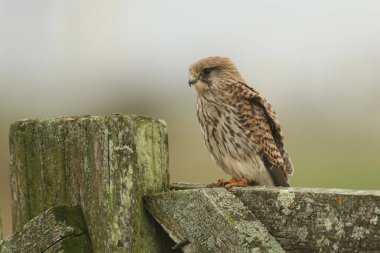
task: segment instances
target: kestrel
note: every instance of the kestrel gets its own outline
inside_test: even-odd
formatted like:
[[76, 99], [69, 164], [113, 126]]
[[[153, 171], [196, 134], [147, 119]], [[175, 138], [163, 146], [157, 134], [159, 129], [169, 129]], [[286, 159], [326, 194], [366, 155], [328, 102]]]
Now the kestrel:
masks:
[[228, 181], [221, 180], [209, 186], [223, 186], [229, 189], [234, 186], [245, 186], [249, 183], [255, 183], [261, 185], [271, 185], [288, 187], [288, 176], [293, 174], [293, 165], [284, 147], [283, 137], [278, 119], [272, 107], [261, 94], [246, 84], [236, 67], [227, 57], [210, 57], [202, 59], [190, 66], [189, 73], [189, 85], [195, 88], [197, 96], [197, 116], [202, 130], [205, 143], [218, 167], [222, 168], [226, 173], [231, 175], [232, 179]]

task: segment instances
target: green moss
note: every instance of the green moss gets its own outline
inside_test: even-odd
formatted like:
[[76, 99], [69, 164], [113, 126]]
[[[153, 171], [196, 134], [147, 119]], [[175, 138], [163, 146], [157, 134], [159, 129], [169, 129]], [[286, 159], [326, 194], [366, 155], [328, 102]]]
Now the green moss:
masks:
[[59, 206], [52, 209], [56, 220], [61, 227], [63, 231], [64, 231], [68, 234], [82, 234], [82, 233], [87, 231], [87, 229], [83, 215], [79, 205], [75, 205], [77, 206]]
[[[149, 119], [148, 118], [131, 115], [132, 128], [134, 132], [136, 155], [136, 171], [129, 170], [142, 180], [134, 182], [138, 184], [133, 187], [135, 191], [134, 203], [140, 211], [132, 218], [136, 228], [135, 234], [137, 235], [136, 242], [134, 246], [134, 252], [146, 252], [155, 248], [156, 250], [162, 247], [157, 240], [158, 227], [152, 227], [153, 220], [146, 212], [143, 205], [143, 196], [149, 192], [167, 190], [169, 186], [168, 161], [168, 153], [166, 127], [161, 121]], [[131, 181], [130, 186], [132, 189], [132, 183]]]
[[[83, 208], [85, 218], [91, 233], [94, 250], [98, 252], [116, 252], [129, 250], [135, 252], [148, 252], [160, 248], [161, 243], [157, 239], [158, 230], [143, 208], [142, 198], [147, 192], [166, 190], [169, 186], [168, 161], [168, 146], [166, 125], [161, 121], [135, 115], [118, 115], [109, 116], [80, 116], [41, 120], [25, 120], [14, 123], [10, 130], [11, 149], [12, 191], [14, 203], [15, 230], [19, 229], [34, 216], [48, 207], [63, 204], [80, 203]], [[78, 221], [74, 219], [59, 223], [69, 232], [78, 225]], [[57, 210], [57, 217], [64, 214]]]
[[73, 253], [89, 253], [93, 252], [91, 244], [87, 234], [82, 234], [77, 236], [73, 235], [66, 238], [62, 241], [61, 242], [62, 248], [62, 252]]

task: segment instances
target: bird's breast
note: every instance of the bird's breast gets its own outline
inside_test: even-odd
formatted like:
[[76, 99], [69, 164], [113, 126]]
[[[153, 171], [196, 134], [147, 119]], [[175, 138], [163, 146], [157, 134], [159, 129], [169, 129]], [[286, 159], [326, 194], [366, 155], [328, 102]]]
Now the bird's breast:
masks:
[[[223, 169], [227, 173], [236, 178], [244, 178], [255, 181], [261, 184], [274, 185], [267, 170], [266, 170], [256, 143], [252, 139], [250, 135], [250, 128], [247, 124], [247, 119], [242, 120], [241, 111], [242, 106], [204, 101], [200, 100], [198, 103], [197, 113], [199, 122], [203, 133], [204, 141], [206, 145], [217, 165]], [[250, 117], [247, 113], [245, 117]]]
[[226, 103], [218, 103], [214, 101], [205, 101], [199, 100], [197, 113], [199, 122], [203, 133], [205, 144], [218, 164], [222, 165], [224, 157], [230, 157], [236, 160], [242, 160], [247, 159], [247, 155], [256, 149], [251, 142], [247, 141], [247, 136], [243, 126], [240, 120], [237, 106]]

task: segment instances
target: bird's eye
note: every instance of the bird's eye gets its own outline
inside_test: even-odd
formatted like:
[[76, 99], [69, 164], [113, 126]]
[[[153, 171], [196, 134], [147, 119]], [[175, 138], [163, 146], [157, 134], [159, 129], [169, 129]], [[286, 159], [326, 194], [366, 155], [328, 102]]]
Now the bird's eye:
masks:
[[207, 68], [203, 70], [203, 73], [206, 75], [210, 74], [214, 69], [215, 68]]

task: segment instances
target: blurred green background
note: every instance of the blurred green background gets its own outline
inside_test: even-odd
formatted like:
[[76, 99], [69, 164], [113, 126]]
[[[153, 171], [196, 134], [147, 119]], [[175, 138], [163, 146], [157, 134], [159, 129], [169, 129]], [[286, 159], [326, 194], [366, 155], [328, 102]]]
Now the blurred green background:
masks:
[[83, 114], [137, 113], [167, 120], [169, 133], [171, 181], [190, 181], [207, 183], [226, 176], [213, 163], [204, 145], [196, 117], [195, 93], [187, 84], [189, 65], [200, 58], [215, 55], [228, 56], [234, 61], [249, 84], [261, 92], [276, 109], [285, 134], [286, 147], [295, 165], [295, 175], [289, 180], [293, 186], [365, 189], [379, 189], [380, 163], [380, 2], [367, 0], [305, 1], [300, 0], [208, 1], [143, 0], [119, 1], [0, 0], [0, 183], [5, 235], [11, 234], [8, 133], [11, 122], [24, 118], [41, 118]]

